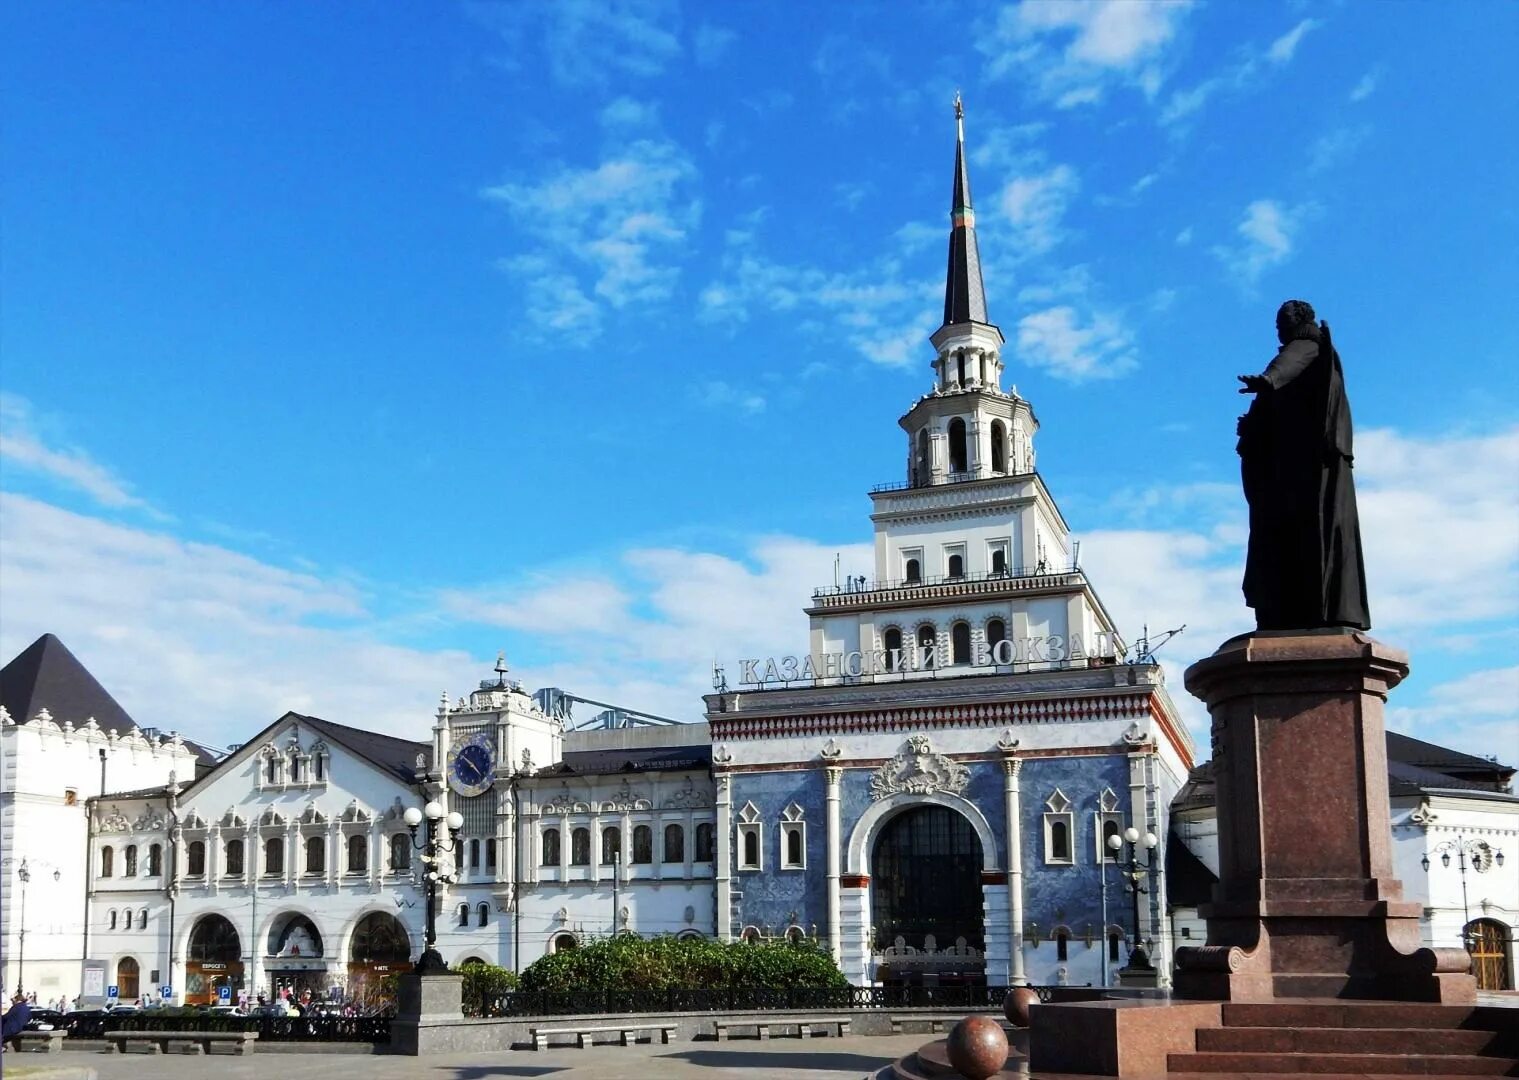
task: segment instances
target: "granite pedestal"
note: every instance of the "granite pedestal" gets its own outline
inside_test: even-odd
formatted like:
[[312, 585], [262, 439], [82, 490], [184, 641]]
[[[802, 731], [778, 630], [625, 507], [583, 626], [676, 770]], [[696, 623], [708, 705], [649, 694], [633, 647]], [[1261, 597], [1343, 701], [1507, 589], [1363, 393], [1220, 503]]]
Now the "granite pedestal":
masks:
[[392, 1048], [395, 1053], [413, 1055], [446, 1053], [457, 1049], [455, 1042], [457, 1030], [462, 1018], [462, 976], [450, 973], [425, 975], [406, 973], [400, 977], [398, 991], [398, 1013], [392, 1028]]

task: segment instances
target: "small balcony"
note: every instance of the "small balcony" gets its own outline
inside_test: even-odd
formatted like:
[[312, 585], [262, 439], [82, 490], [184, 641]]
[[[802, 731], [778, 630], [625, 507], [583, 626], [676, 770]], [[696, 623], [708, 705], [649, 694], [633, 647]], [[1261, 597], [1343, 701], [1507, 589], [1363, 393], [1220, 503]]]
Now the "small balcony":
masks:
[[813, 591], [813, 609], [844, 607], [888, 602], [919, 601], [947, 598], [960, 598], [1053, 588], [1079, 586], [1085, 583], [1083, 571], [1074, 565], [1055, 567], [1042, 564], [1035, 567], [957, 575], [926, 576], [918, 579], [879, 580], [820, 587]]

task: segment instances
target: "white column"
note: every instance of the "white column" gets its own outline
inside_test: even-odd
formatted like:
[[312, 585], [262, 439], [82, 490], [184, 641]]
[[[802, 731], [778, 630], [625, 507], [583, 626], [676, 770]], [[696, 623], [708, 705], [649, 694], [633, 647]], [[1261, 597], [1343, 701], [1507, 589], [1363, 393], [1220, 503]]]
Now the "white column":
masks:
[[219, 881], [222, 858], [221, 848], [222, 844], [220, 828], [213, 824], [207, 834], [206, 843], [205, 862], [206, 882], [209, 892], [214, 896], [219, 890]]
[[1020, 777], [1022, 758], [1010, 756], [1003, 759], [1006, 830], [1006, 838], [1008, 849], [1008, 893], [1010, 928], [1010, 981], [1012, 985], [1025, 985], [1027, 981], [1023, 953], [1023, 883], [1021, 835], [1021, 800]]
[[840, 876], [841, 868], [840, 786], [843, 769], [831, 766], [825, 769], [826, 826], [827, 832], [827, 917], [831, 952], [836, 962], [840, 961], [842, 956]]
[[715, 777], [716, 793], [716, 864], [714, 869], [716, 878], [716, 927], [718, 940], [722, 942], [732, 941], [731, 898], [730, 870], [731, 866], [731, 777], [726, 773], [720, 773]]

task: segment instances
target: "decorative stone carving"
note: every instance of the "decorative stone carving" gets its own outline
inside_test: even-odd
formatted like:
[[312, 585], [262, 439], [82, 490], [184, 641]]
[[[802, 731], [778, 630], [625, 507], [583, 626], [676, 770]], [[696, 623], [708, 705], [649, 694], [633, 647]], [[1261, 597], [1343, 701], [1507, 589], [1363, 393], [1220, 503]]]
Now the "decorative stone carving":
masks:
[[356, 799], [350, 802], [341, 815], [341, 819], [345, 822], [369, 822], [373, 817], [365, 810], [358, 805]]
[[665, 800], [664, 807], [668, 809], [691, 809], [704, 808], [711, 805], [711, 801], [706, 791], [696, 788], [692, 779], [689, 775], [685, 780], [683, 786]]
[[207, 828], [207, 821], [192, 809], [182, 820], [182, 827], [186, 829], [203, 829]]
[[601, 807], [603, 812], [639, 810], [647, 810], [652, 808], [652, 802], [643, 794], [632, 790], [630, 782], [624, 777], [619, 788], [611, 798], [602, 802]]
[[155, 809], [152, 804], [148, 804], [145, 808], [143, 813], [138, 816], [133, 823], [132, 828], [136, 831], [155, 831], [163, 829], [165, 822], [165, 818], [163, 814]]
[[396, 796], [392, 804], [385, 810], [383, 815], [386, 820], [399, 820], [403, 817], [405, 810], [400, 797]]
[[242, 817], [236, 813], [235, 807], [229, 806], [219, 823], [222, 828], [241, 828], [245, 827], [246, 823]]
[[877, 801], [898, 794], [929, 794], [942, 791], [958, 794], [967, 786], [970, 777], [969, 770], [963, 765], [933, 751], [928, 736], [914, 735], [909, 738], [897, 756], [884, 764], [870, 777], [871, 798]]
[[1438, 819], [1439, 815], [1434, 812], [1426, 799], [1410, 813], [1409, 819], [1411, 823], [1426, 827]]
[[820, 752], [820, 756], [825, 760], [835, 760], [841, 757], [842, 753], [842, 749], [834, 738], [829, 738]]
[[131, 823], [121, 810], [119, 806], [113, 805], [109, 814], [102, 818], [99, 828], [99, 832], [129, 832], [131, 828]]
[[532, 772], [534, 769], [533, 759], [529, 748], [523, 747], [521, 754], [521, 771], [528, 773]]
[[268, 806], [260, 816], [259, 820], [259, 824], [263, 826], [276, 826], [285, 824], [285, 818], [272, 806]]
[[998, 740], [997, 745], [998, 749], [1004, 753], [1010, 753], [1018, 748], [1020, 744], [1020, 740], [1015, 737], [1011, 728], [1007, 728]]
[[728, 764], [733, 760], [733, 756], [726, 743], [720, 743], [714, 749], [712, 755], [713, 762], [719, 764]]
[[576, 800], [570, 790], [567, 782], [562, 782], [560, 792], [542, 804], [542, 814], [553, 814], [589, 813], [591, 809], [589, 802]]
[[1136, 747], [1142, 744], [1146, 741], [1146, 736], [1140, 726], [1137, 722], [1132, 722], [1122, 735], [1123, 742], [1132, 747]]

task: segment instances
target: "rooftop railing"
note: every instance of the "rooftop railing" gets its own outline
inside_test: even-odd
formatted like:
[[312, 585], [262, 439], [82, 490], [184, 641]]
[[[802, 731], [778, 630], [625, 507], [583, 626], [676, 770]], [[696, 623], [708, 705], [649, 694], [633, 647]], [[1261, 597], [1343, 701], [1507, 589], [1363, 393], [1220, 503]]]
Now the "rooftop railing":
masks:
[[1024, 587], [1038, 584], [1041, 579], [1050, 579], [1050, 584], [1060, 584], [1055, 579], [1080, 574], [1080, 568], [1074, 565], [1053, 566], [1042, 563], [1032, 568], [1015, 568], [1008, 570], [952, 575], [927, 575], [909, 579], [882, 579], [863, 581], [858, 578], [840, 585], [814, 588], [813, 599], [854, 596], [864, 599], [866, 594], [896, 590], [926, 588], [989, 582], [1015, 582]]

